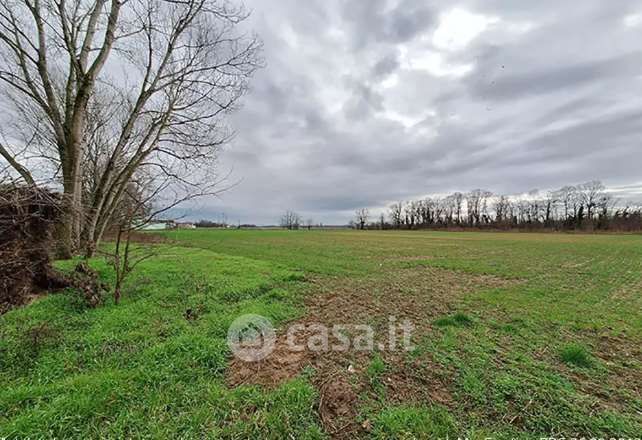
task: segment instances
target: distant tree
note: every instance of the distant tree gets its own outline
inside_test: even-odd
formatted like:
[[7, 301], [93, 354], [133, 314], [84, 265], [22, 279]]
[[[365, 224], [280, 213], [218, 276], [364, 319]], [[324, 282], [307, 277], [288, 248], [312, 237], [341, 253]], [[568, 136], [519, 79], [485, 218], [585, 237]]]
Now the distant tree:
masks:
[[484, 190], [481, 195], [480, 205], [481, 215], [481, 219], [482, 223], [491, 223], [490, 216], [488, 209], [489, 205], [489, 202], [493, 196], [492, 192]]
[[509, 223], [511, 221], [510, 212], [511, 202], [508, 196], [502, 195], [496, 200], [495, 205], [495, 210], [496, 222], [501, 225]]
[[595, 209], [598, 205], [598, 202], [605, 196], [605, 186], [598, 180], [584, 183], [578, 187], [579, 198], [586, 210], [586, 218], [592, 221], [595, 214]]
[[425, 227], [429, 225], [430, 221], [430, 208], [429, 210], [430, 202], [429, 198], [423, 200], [419, 200], [415, 203], [415, 207], [418, 225]]
[[446, 217], [447, 201], [442, 198], [437, 198], [433, 200], [432, 214], [432, 218], [431, 223], [442, 224], [446, 223]]
[[308, 230], [311, 230], [314, 224], [314, 220], [310, 218], [308, 218], [305, 223]]
[[300, 215], [288, 209], [281, 218], [281, 222], [280, 223], [282, 227], [290, 230], [294, 230], [299, 229], [302, 222]]
[[360, 208], [362, 209], [357, 209], [355, 213], [355, 223], [359, 229], [364, 230], [368, 222], [369, 212], [367, 208]]
[[580, 204], [575, 217], [574, 216], [575, 222], [575, 226], [579, 229], [581, 229], [584, 223], [585, 212], [585, 208], [583, 204]]
[[544, 226], [550, 227], [554, 219], [558, 201], [556, 192], [552, 191], [549, 191], [546, 193], [546, 197], [544, 201], [545, 206], [544, 207], [545, 211], [544, 220]]
[[464, 195], [460, 192], [456, 192], [452, 194], [455, 206], [455, 211], [456, 219], [458, 224], [461, 224], [462, 210], [463, 203], [464, 199]]
[[531, 225], [538, 223], [540, 218], [542, 202], [539, 198], [540, 194], [538, 189], [534, 189], [528, 192], [526, 213], [527, 223]]
[[565, 186], [555, 192], [555, 197], [561, 204], [564, 214], [564, 222], [571, 223], [575, 217], [577, 213], [577, 188], [574, 186]]
[[389, 209], [389, 215], [392, 225], [396, 228], [400, 228], [403, 222], [403, 204], [400, 202], [391, 205]]
[[601, 196], [596, 203], [597, 217], [598, 215], [597, 224], [597, 229], [608, 229], [610, 226], [611, 220], [614, 216], [611, 211], [612, 211], [616, 204], [615, 198], [610, 194], [604, 192]]
[[474, 226], [482, 224], [482, 216], [487, 216], [487, 207], [488, 201], [492, 194], [491, 192], [479, 189], [470, 191], [465, 197], [467, 206], [468, 222], [470, 226]]
[[411, 201], [406, 204], [404, 209], [405, 213], [405, 223], [409, 229], [413, 229], [418, 218], [418, 214], [417, 209], [418, 205], [416, 201]]
[[443, 199], [444, 219], [446, 225], [450, 225], [450, 224], [454, 223], [456, 215], [457, 209], [457, 201], [453, 195], [449, 195]]

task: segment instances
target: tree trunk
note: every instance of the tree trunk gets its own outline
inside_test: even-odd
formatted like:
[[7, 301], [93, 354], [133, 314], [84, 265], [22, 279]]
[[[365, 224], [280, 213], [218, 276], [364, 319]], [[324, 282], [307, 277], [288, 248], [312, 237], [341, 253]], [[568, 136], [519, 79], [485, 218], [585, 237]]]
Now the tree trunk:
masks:
[[58, 246], [60, 258], [69, 259], [73, 257], [76, 250], [77, 250], [75, 234], [75, 228], [74, 228], [76, 212], [74, 205], [72, 188], [64, 187], [64, 198], [62, 222], [61, 228], [60, 230], [61, 236], [57, 238], [59, 242], [59, 246]]
[[74, 256], [80, 248], [80, 236], [83, 217], [82, 192], [82, 172], [80, 168], [80, 146], [71, 144], [65, 148], [66, 153], [63, 159], [63, 188], [64, 200], [63, 235], [60, 239], [60, 252], [62, 258], [70, 258]]

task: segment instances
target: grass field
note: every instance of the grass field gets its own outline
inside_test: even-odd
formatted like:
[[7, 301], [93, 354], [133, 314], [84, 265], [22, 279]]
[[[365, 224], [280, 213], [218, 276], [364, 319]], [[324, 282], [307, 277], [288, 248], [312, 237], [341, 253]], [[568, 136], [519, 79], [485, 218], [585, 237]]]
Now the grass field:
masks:
[[[523, 438], [589, 436], [640, 438], [642, 431], [642, 236], [481, 233], [316, 231], [222, 231], [194, 230], [163, 233], [172, 242], [158, 246], [158, 255], [144, 262], [127, 283], [122, 302], [87, 310], [72, 292], [54, 294], [0, 317], [0, 438], [324, 438], [331, 437], [400, 438]], [[391, 314], [414, 321], [413, 350], [406, 352], [347, 352], [281, 366], [285, 368], [302, 366], [297, 372], [270, 384], [269, 375], [236, 373], [225, 339], [228, 326], [239, 314], [256, 313], [270, 318], [280, 329], [293, 320], [317, 320], [324, 323], [366, 323], [379, 330]], [[104, 260], [90, 262], [108, 280], [113, 276]], [[74, 262], [59, 262], [61, 268], [71, 268]]]

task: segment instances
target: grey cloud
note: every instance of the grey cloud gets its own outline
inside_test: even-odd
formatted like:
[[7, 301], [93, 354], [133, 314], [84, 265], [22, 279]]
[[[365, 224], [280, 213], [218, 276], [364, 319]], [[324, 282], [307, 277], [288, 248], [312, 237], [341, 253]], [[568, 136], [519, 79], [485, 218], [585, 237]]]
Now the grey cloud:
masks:
[[393, 11], [387, 14], [388, 19], [386, 32], [393, 41], [402, 42], [411, 39], [434, 23], [434, 12], [425, 2], [404, 0]]
[[369, 86], [362, 84], [357, 84], [354, 89], [351, 97], [344, 106], [344, 110], [347, 118], [355, 120], [361, 120], [383, 109], [383, 98]]
[[[578, 159], [591, 159], [594, 154], [606, 152], [624, 148], [629, 151], [635, 151], [639, 142], [639, 134], [642, 129], [642, 109], [631, 112], [618, 114], [597, 120], [590, 120], [548, 133], [538, 136], [523, 146], [523, 150], [528, 153], [529, 160], [546, 163], [548, 161], [555, 162]], [[570, 145], [576, 146], [572, 150], [566, 147]], [[524, 157], [516, 159], [523, 162]], [[510, 165], [510, 160], [506, 160], [507, 164]]]
[[372, 71], [372, 75], [376, 78], [388, 75], [388, 74], [392, 73], [398, 69], [400, 65], [397, 53], [393, 53], [387, 55], [382, 58], [373, 66]]
[[[636, 52], [611, 58], [565, 66], [554, 65], [547, 70], [535, 71], [517, 75], [501, 74], [491, 81], [482, 81], [472, 80], [472, 88], [475, 95], [488, 99], [497, 99], [502, 100], [519, 98], [526, 95], [539, 95], [556, 91], [570, 87], [578, 87], [587, 83], [608, 79], [629, 78], [634, 78], [642, 74], [642, 52]], [[507, 67], [505, 62], [500, 68], [505, 72]], [[511, 66], [508, 64], [509, 71]]]
[[[241, 183], [218, 199], [207, 199], [187, 208], [190, 218], [215, 217], [224, 211], [232, 221], [274, 224], [285, 209], [295, 209], [303, 215], [328, 224], [346, 223], [356, 208], [384, 209], [388, 203], [428, 194], [482, 187], [498, 192], [521, 192], [536, 188], [544, 189], [596, 178], [620, 187], [618, 194], [640, 198], [640, 133], [642, 129], [642, 80], [642, 27], [625, 28], [622, 21], [627, 14], [642, 13], [642, 1], [612, 2], [589, 0], [583, 2], [464, 0], [456, 5], [473, 13], [499, 17], [500, 23], [479, 34], [463, 50], [441, 50], [430, 43], [441, 14], [454, 8], [449, 2], [410, 0], [323, 0], [266, 2], [261, 0], [246, 0], [254, 12], [248, 24], [264, 38], [268, 67], [258, 72], [241, 110], [230, 119], [238, 137], [221, 158], [224, 169], [233, 169], [232, 179]], [[438, 75], [428, 70], [409, 69], [402, 50], [412, 50], [412, 60], [438, 52], [442, 66], [472, 64], [474, 70], [463, 76]], [[532, 27], [527, 31], [514, 31], [526, 23]]]
[[430, 6], [419, 0], [403, 0], [392, 9], [387, 8], [389, 2], [383, 0], [355, 1], [350, 0], [343, 2], [343, 15], [344, 21], [353, 27], [353, 41], [356, 48], [361, 48], [365, 45], [379, 42], [398, 43], [407, 41], [429, 27], [434, 23], [435, 14]]

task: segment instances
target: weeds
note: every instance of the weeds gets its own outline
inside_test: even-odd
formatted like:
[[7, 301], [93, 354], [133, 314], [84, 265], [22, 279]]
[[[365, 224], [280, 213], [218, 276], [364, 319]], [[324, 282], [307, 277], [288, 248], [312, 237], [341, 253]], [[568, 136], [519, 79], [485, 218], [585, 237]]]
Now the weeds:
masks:
[[366, 371], [366, 374], [371, 385], [379, 397], [383, 397], [385, 386], [382, 380], [382, 376], [386, 370], [386, 365], [382, 357], [379, 353], [375, 353]]
[[582, 368], [589, 368], [593, 366], [593, 361], [590, 353], [588, 349], [584, 346], [576, 343], [572, 343], [565, 346], [560, 350], [560, 357], [563, 362], [567, 364], [576, 366]]
[[452, 316], [440, 318], [434, 321], [434, 324], [439, 327], [446, 327], [450, 326], [461, 327], [469, 327], [473, 326], [474, 322], [469, 316], [463, 313], [459, 312]]

